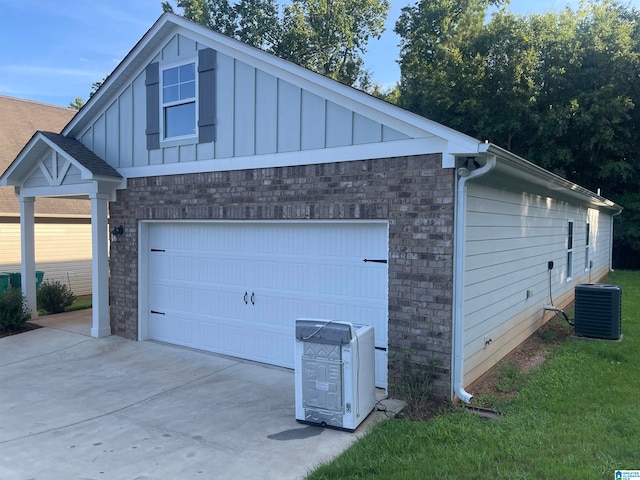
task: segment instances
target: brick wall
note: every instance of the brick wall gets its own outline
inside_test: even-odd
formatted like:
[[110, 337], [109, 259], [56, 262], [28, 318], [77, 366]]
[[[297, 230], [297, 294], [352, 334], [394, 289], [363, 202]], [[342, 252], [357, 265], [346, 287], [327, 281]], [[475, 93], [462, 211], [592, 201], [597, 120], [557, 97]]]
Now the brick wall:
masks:
[[[110, 267], [111, 271], [111, 327], [115, 334], [132, 339], [137, 339], [138, 272], [137, 229], [139, 220], [193, 220], [386, 219], [389, 223], [389, 347], [390, 359], [409, 352], [412, 361], [422, 364], [436, 363], [435, 391], [439, 397], [449, 399], [450, 392], [453, 257], [454, 169], [441, 169], [441, 155], [425, 155], [302, 166], [151, 177], [128, 179], [128, 189], [118, 191], [117, 201], [110, 204], [111, 226], [124, 225], [125, 233], [119, 241], [111, 245]], [[401, 368], [392, 360], [389, 364], [389, 381], [392, 392], [400, 380]]]

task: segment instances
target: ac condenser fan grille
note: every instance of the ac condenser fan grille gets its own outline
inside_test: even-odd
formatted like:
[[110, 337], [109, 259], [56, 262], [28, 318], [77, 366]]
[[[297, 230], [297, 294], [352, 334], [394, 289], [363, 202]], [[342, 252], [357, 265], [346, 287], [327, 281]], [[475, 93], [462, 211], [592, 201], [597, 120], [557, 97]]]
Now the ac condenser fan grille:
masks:
[[621, 288], [616, 285], [583, 284], [575, 286], [575, 335], [596, 338], [618, 340], [621, 335], [621, 307], [622, 295]]

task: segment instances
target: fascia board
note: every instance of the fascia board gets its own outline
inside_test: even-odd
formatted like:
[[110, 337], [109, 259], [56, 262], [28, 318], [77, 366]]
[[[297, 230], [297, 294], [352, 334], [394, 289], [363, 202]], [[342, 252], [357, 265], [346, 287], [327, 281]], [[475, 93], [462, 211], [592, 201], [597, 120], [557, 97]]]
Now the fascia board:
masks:
[[341, 147], [289, 152], [241, 157], [216, 158], [180, 163], [174, 163], [133, 167], [119, 168], [118, 172], [125, 178], [130, 178], [221, 171], [281, 167], [338, 162], [428, 154], [442, 154], [447, 143], [436, 137], [427, 138], [392, 141], [372, 144], [352, 145]]
[[95, 182], [88, 183], [65, 185], [61, 185], [53, 187], [49, 186], [39, 187], [20, 187], [19, 198], [36, 197], [45, 197], [68, 196], [85, 196], [94, 193], [98, 193], [98, 184]]
[[[36, 163], [45, 153], [44, 149], [38, 153], [36, 148], [41, 144], [51, 147], [44, 136], [37, 132], [32, 137], [15, 159], [4, 172], [0, 178], [0, 186], [8, 186], [6, 185], [20, 186], [23, 180], [31, 174], [36, 166]], [[31, 164], [24, 163], [28, 156], [29, 158], [33, 152], [37, 159]]]
[[487, 148], [487, 152], [496, 156], [498, 160], [497, 166], [497, 170], [501, 171], [513, 178], [517, 178], [530, 183], [540, 185], [552, 191], [559, 191], [565, 194], [596, 206], [616, 211], [621, 211], [624, 209], [612, 201], [601, 196], [581, 186], [563, 178], [529, 161], [493, 144], [489, 144]]

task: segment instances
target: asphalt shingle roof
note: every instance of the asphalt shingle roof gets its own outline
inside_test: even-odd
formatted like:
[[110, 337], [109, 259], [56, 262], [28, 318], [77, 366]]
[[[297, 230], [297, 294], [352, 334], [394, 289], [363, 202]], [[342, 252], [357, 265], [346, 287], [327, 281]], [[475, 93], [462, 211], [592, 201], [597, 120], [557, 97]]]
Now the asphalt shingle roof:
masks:
[[117, 171], [80, 142], [76, 140], [57, 133], [42, 131], [41, 134], [53, 142], [59, 147], [75, 159], [79, 163], [88, 170], [95, 175], [102, 176], [108, 176], [118, 178], [122, 177]]
[[[0, 95], [0, 173], [5, 171], [36, 131], [41, 130], [61, 131], [74, 116], [77, 112], [72, 109], [16, 98]], [[90, 202], [86, 200], [78, 200], [43, 198], [37, 198], [35, 205], [36, 214], [49, 214], [63, 217], [70, 214], [75, 216], [80, 215], [86, 216], [90, 215]], [[14, 187], [0, 187], [0, 217], [4, 214], [14, 215], [19, 214], [20, 210], [19, 202], [14, 193]]]

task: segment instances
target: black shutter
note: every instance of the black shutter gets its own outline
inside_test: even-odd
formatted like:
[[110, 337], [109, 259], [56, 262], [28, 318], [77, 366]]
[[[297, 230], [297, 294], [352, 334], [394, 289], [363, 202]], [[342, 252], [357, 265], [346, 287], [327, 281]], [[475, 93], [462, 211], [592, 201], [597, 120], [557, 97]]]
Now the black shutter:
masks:
[[198, 123], [199, 131], [199, 143], [208, 143], [216, 141], [215, 130], [215, 92], [216, 88], [215, 79], [216, 57], [216, 51], [210, 48], [199, 50], [199, 60], [198, 64], [199, 80], [199, 119]]
[[159, 68], [159, 63], [155, 62], [147, 66], [145, 83], [146, 87], [146, 124], [147, 150], [154, 150], [160, 148], [160, 113]]

